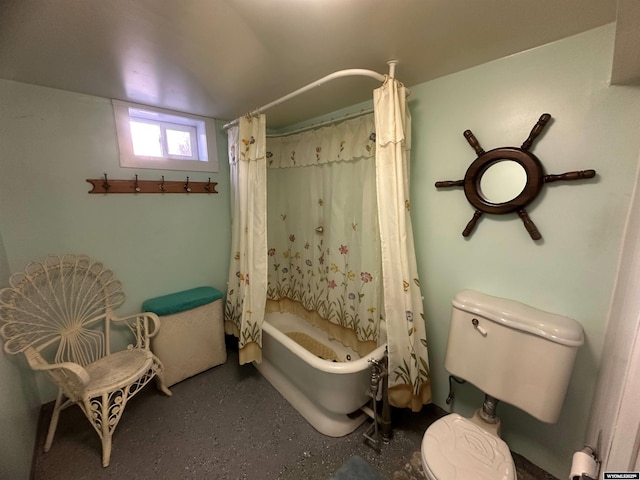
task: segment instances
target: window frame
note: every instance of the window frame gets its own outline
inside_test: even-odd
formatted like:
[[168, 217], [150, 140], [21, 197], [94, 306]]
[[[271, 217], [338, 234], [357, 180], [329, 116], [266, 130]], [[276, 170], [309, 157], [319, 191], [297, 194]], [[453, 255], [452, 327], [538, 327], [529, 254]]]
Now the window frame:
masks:
[[[215, 119], [167, 110], [145, 105], [112, 99], [120, 157], [120, 166], [126, 168], [133, 168], [206, 172], [218, 172], [218, 167]], [[167, 151], [166, 138], [162, 143], [163, 157], [135, 155], [133, 149], [132, 135], [129, 121], [133, 119], [143, 122], [159, 124], [162, 130], [168, 125], [195, 127], [198, 156], [198, 159], [187, 159], [182, 156], [168, 155]]]
[[[199, 160], [200, 150], [197, 139], [197, 127], [190, 125], [184, 125], [166, 122], [159, 122], [163, 133], [162, 140], [162, 148], [166, 153], [166, 157], [168, 158], [180, 160]], [[183, 132], [189, 135], [192, 152], [191, 156], [175, 154], [171, 154], [169, 150], [169, 131], [178, 132]]]

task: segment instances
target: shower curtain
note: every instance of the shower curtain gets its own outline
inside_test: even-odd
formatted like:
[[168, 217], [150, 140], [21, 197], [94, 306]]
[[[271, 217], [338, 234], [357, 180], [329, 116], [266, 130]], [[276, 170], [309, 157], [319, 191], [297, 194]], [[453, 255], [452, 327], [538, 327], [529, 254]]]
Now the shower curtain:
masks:
[[378, 346], [382, 309], [382, 282], [375, 185], [375, 151], [374, 118], [370, 115], [302, 134], [268, 139], [268, 179], [267, 183], [268, 227], [268, 299], [268, 309], [295, 313], [327, 331], [330, 335], [365, 355]]
[[374, 106], [376, 129], [376, 170], [384, 294], [385, 315], [387, 322], [387, 336], [389, 364], [389, 398], [391, 405], [409, 407], [414, 411], [420, 410], [422, 405], [431, 401], [431, 386], [423, 308], [417, 269], [410, 212], [409, 185], [409, 153], [411, 145], [411, 118], [406, 103], [406, 88], [395, 79], [388, 79], [382, 86], [374, 91]]
[[[374, 114], [310, 132], [269, 140], [268, 148], [264, 148], [264, 119], [240, 119], [239, 127], [229, 131], [233, 213], [233, 253], [225, 313], [225, 330], [239, 337], [242, 363], [261, 360], [261, 323], [265, 310], [293, 312], [306, 318], [364, 356], [378, 345], [387, 342], [389, 355], [389, 400], [392, 405], [417, 411], [432, 400], [422, 300], [417, 272], [409, 205], [408, 178], [411, 120], [406, 104], [405, 87], [390, 77], [381, 88], [374, 90]], [[244, 172], [253, 177], [244, 179]]]
[[224, 317], [225, 333], [238, 336], [240, 364], [262, 360], [262, 325], [264, 314], [267, 287], [266, 208], [266, 160], [265, 156], [266, 120], [264, 114], [257, 117], [241, 117], [238, 125], [229, 129], [228, 136], [232, 230], [232, 256], [230, 266]]

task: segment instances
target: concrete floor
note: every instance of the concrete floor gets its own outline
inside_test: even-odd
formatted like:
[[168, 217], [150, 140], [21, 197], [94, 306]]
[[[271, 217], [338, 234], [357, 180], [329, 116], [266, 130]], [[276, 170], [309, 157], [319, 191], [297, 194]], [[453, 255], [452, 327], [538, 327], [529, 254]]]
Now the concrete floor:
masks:
[[[101, 445], [97, 435], [79, 409], [75, 406], [63, 411], [51, 450], [46, 454], [41, 451], [53, 404], [43, 405], [31, 480], [171, 479], [262, 480], [327, 480], [351, 455], [359, 455], [389, 480], [419, 480], [421, 476], [418, 453], [423, 433], [428, 425], [445, 412], [432, 404], [416, 414], [404, 409], [392, 409], [393, 439], [377, 452], [365, 443], [363, 435], [369, 424], [362, 426], [352, 434], [339, 438], [326, 437], [313, 429], [251, 365], [238, 366], [237, 352], [229, 348], [229, 358], [225, 364], [206, 371], [171, 387], [174, 396], [167, 397], [155, 389], [153, 382], [129, 402], [115, 432], [110, 467], [101, 467]], [[518, 455], [514, 455], [519, 480], [550, 480], [555, 479]]]

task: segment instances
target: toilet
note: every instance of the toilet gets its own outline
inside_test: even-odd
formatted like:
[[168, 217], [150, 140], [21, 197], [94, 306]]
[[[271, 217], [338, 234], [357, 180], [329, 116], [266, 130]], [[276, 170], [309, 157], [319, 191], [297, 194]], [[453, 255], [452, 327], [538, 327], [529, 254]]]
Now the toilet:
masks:
[[542, 422], [554, 423], [558, 420], [570, 378], [577, 350], [585, 342], [581, 325], [571, 318], [543, 311], [512, 300], [490, 296], [471, 289], [457, 293], [452, 302], [453, 307], [444, 367], [454, 377], [472, 384], [485, 393], [485, 402], [470, 419], [454, 413], [445, 416], [433, 423], [426, 431], [421, 445], [422, 463], [426, 478], [430, 480], [514, 480], [516, 476], [515, 466], [508, 446], [500, 437], [500, 421], [495, 412], [498, 401], [506, 402], [523, 410]]

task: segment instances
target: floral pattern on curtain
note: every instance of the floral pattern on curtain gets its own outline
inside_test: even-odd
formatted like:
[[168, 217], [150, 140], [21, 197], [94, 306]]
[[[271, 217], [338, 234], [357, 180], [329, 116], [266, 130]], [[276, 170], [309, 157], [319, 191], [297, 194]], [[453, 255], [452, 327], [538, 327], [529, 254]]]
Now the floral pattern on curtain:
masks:
[[374, 109], [376, 128], [376, 141], [377, 196], [379, 212], [382, 264], [384, 283], [384, 308], [387, 325], [387, 337], [389, 364], [389, 399], [391, 404], [398, 407], [408, 407], [418, 412], [424, 404], [431, 402], [431, 385], [423, 307], [417, 270], [410, 213], [409, 186], [409, 155], [411, 144], [411, 117], [406, 104], [406, 89], [397, 80], [390, 78], [382, 86], [374, 91]]
[[378, 346], [382, 312], [382, 283], [375, 183], [375, 139], [373, 114], [362, 117], [301, 134], [268, 139], [268, 293], [268, 299], [279, 300], [280, 311], [291, 311], [290, 307], [284, 307], [286, 299], [302, 307], [295, 311], [364, 355]]
[[232, 251], [224, 316], [225, 332], [238, 337], [240, 364], [262, 360], [262, 325], [265, 307], [267, 283], [266, 162], [265, 144], [266, 138], [266, 120], [264, 114], [257, 117], [240, 117], [238, 126], [228, 129], [232, 231]]

